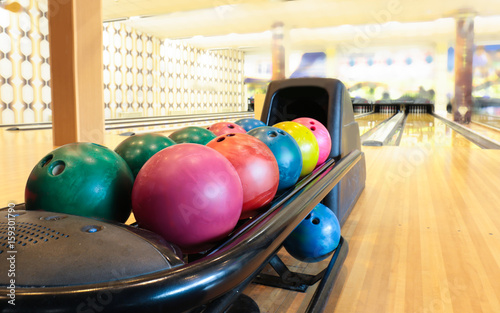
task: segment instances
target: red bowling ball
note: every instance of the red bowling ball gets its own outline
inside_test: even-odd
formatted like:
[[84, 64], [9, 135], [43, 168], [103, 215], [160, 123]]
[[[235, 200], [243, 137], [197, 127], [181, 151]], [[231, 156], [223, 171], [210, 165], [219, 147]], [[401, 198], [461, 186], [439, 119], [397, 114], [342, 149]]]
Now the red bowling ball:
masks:
[[207, 128], [217, 136], [223, 135], [231, 133], [246, 133], [246, 130], [240, 126], [234, 123], [228, 122], [218, 122]]
[[318, 161], [316, 166], [318, 166], [326, 161], [330, 154], [331, 150], [331, 138], [328, 130], [323, 124], [316, 120], [311, 118], [303, 117], [304, 118], [299, 118], [292, 121], [302, 124], [311, 130], [315, 137], [318, 143], [319, 151], [319, 156]]
[[243, 205], [241, 218], [247, 218], [255, 215], [259, 209], [270, 203], [277, 191], [279, 183], [279, 168], [276, 160], [272, 152], [263, 142], [252, 136], [245, 134], [228, 134], [215, 138], [206, 145], [216, 150], [226, 157], [232, 163], [239, 175], [243, 188]]
[[132, 200], [133, 212], [138, 222], [139, 226], [157, 233], [166, 240], [178, 245], [184, 253], [195, 253], [204, 251], [211, 247], [213, 243], [225, 237], [232, 231], [239, 219], [242, 209], [243, 195], [242, 186], [237, 172], [233, 166], [223, 155], [212, 149], [199, 144], [184, 143], [165, 148], [148, 160], [138, 174], [132, 192]]

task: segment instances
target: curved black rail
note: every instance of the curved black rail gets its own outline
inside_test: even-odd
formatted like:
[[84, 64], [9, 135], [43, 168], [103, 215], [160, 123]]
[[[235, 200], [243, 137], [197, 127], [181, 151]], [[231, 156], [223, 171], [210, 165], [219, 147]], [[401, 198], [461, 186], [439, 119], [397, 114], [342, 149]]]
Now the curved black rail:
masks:
[[[269, 210], [243, 225], [225, 242], [198, 260], [177, 268], [153, 273], [134, 278], [89, 285], [42, 288], [16, 288], [16, 306], [11, 308], [4, 307], [2, 312], [76, 312], [94, 312], [96, 305], [103, 312], [183, 312], [209, 303], [248, 284], [251, 280], [277, 251], [285, 239], [306, 216], [362, 158], [362, 152], [355, 150], [334, 164], [332, 158], [292, 190], [275, 201]], [[7, 303], [5, 292], [0, 298], [0, 303]]]

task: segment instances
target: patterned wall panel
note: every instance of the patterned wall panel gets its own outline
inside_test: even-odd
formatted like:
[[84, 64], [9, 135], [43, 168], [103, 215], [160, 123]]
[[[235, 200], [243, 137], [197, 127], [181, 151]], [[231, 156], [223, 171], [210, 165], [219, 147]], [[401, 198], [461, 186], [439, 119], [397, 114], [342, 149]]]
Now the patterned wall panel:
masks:
[[[105, 118], [113, 118], [133, 115], [148, 116], [210, 112], [239, 111], [244, 110], [245, 104], [243, 97], [243, 52], [231, 50], [207, 51], [189, 46], [179, 41], [163, 40], [137, 31], [120, 23], [104, 23], [103, 28], [103, 74]], [[47, 0], [22, 0], [21, 5], [27, 9], [18, 15], [0, 8], [0, 124], [16, 124], [47, 121], [51, 120], [51, 101], [47, 6]]]
[[49, 52], [48, 34], [47, 1], [24, 0], [19, 2], [26, 9], [20, 13], [15, 14], [0, 8], [0, 120], [0, 124], [28, 123], [46, 121], [51, 121], [51, 108]]
[[243, 97], [243, 52], [234, 50], [207, 51], [190, 46], [180, 41], [162, 40], [142, 33], [116, 22], [104, 24], [103, 36], [104, 48], [104, 93], [106, 118], [124, 117], [126, 113], [139, 113], [143, 116], [148, 116], [210, 112], [239, 111], [244, 110], [245, 104]]

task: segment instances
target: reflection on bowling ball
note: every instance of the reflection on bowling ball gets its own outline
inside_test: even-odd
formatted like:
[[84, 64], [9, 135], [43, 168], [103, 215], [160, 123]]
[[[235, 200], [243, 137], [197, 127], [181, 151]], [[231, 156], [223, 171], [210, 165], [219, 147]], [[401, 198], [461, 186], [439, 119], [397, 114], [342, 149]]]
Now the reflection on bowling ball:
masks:
[[234, 123], [230, 122], [218, 122], [209, 127], [208, 129], [212, 132], [217, 136], [218, 136], [231, 133], [246, 133], [246, 130], [244, 129], [240, 126]]
[[263, 126], [265, 126], [267, 125], [263, 122], [257, 119], [253, 118], [246, 118], [238, 120], [234, 123], [240, 126], [248, 132], [249, 131], [255, 128]]
[[320, 203], [310, 213], [294, 230], [284, 242], [284, 246], [288, 253], [297, 259], [304, 262], [318, 262], [328, 257], [337, 247], [339, 243], [341, 235], [341, 230], [339, 222], [335, 214], [327, 207]]
[[267, 126], [262, 126], [249, 131], [248, 134], [255, 137], [260, 140], [270, 148], [276, 159], [279, 169], [279, 182], [278, 191], [284, 190], [295, 185], [299, 178], [302, 167], [302, 157], [300, 149], [294, 138], [286, 132], [278, 128]]
[[44, 157], [33, 169], [26, 184], [25, 194], [26, 210], [41, 210], [99, 218], [121, 222], [125, 222], [131, 213], [131, 194], [134, 178], [126, 162], [115, 152], [101, 145], [90, 143], [74, 143], [65, 145], [54, 150]]
[[319, 149], [317, 141], [313, 133], [306, 127], [296, 122], [281, 122], [272, 126], [278, 128], [279, 128], [285, 131], [291, 135], [296, 141], [301, 151], [302, 155], [302, 161], [303, 163], [300, 177], [302, 177], [312, 172], [316, 166], [318, 162], [319, 154]]
[[212, 132], [204, 128], [200, 127], [192, 126], [188, 126], [173, 132], [168, 137], [177, 143], [194, 143], [198, 144], [205, 145], [210, 141], [216, 137]]
[[324, 163], [330, 154], [331, 150], [331, 138], [328, 129], [321, 123], [315, 119], [303, 117], [304, 118], [300, 118], [293, 120], [293, 121], [301, 124], [309, 128], [313, 133], [318, 143], [319, 150], [319, 154], [318, 161], [316, 167]]
[[242, 186], [238, 174], [233, 166], [223, 155], [212, 149], [202, 145], [186, 143], [172, 146], [162, 150], [153, 156], [143, 167], [136, 178], [132, 194], [133, 213], [138, 222], [139, 226], [159, 234], [166, 240], [179, 246], [184, 253], [195, 253], [204, 251], [211, 247], [215, 242], [225, 237], [232, 231], [239, 219], [242, 210], [243, 194]]
[[149, 134], [141, 134], [132, 136], [124, 140], [113, 150], [120, 155], [127, 163], [131, 170], [135, 178], [142, 167], [155, 153], [167, 147], [176, 144], [173, 140], [162, 135], [153, 133]]
[[279, 183], [279, 170], [277, 162], [271, 150], [262, 142], [258, 139], [247, 134], [226, 134], [218, 137], [207, 144], [207, 146], [216, 150], [226, 157], [234, 166], [240, 178], [243, 188], [243, 198], [242, 219], [247, 218], [256, 214], [257, 210], [270, 203], [277, 191]]

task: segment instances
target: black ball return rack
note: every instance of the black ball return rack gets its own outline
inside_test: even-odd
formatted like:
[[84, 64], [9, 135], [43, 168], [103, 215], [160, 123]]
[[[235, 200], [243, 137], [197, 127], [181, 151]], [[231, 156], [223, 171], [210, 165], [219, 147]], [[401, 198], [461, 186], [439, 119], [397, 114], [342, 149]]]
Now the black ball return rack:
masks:
[[[76, 222], [89, 223], [114, 235], [105, 237], [116, 241], [106, 242], [102, 239], [97, 243], [91, 234], [87, 243], [82, 235], [81, 243], [66, 249], [43, 250], [36, 260], [24, 260], [38, 266], [22, 266], [23, 249], [28, 252], [30, 245], [17, 247], [17, 273], [24, 277], [25, 282], [19, 280], [15, 288], [15, 307], [7, 303], [10, 299], [6, 292], [0, 294], [0, 312], [131, 312], [191, 312], [241, 312], [254, 313], [259, 312], [258, 306], [242, 292], [252, 281], [297, 291], [306, 291], [308, 286], [320, 282], [309, 304], [307, 312], [322, 312], [348, 252], [348, 243], [342, 238], [325, 269], [316, 275], [307, 275], [291, 272], [277, 256], [284, 240], [318, 203], [322, 202], [334, 211], [342, 226], [364, 188], [366, 173], [364, 155], [360, 149], [358, 124], [354, 121], [351, 100], [343, 84], [336, 79], [300, 78], [272, 82], [269, 86], [261, 120], [270, 125], [299, 117], [309, 117], [317, 119], [328, 128], [332, 137], [332, 151], [328, 160], [291, 188], [273, 200], [268, 209], [253, 218], [242, 221], [228, 237], [203, 254], [190, 255], [187, 263], [183, 264], [176, 261], [174, 248], [166, 244], [162, 246], [154, 236], [135, 227], [84, 218], [74, 217]], [[79, 247], [100, 245], [104, 252], [115, 244], [124, 244], [122, 233], [139, 242], [133, 249], [151, 250], [151, 257], [144, 255], [139, 267], [128, 249], [124, 262], [117, 254], [114, 261], [103, 261]], [[78, 269], [61, 271], [60, 268], [71, 268], [68, 255], [82, 258], [102, 274], [103, 280], [84, 283], [78, 281], [88, 281], [89, 273]], [[19, 220], [30, 217], [40, 220], [40, 226], [49, 220], [35, 216], [51, 213], [36, 211], [23, 211], [24, 205], [14, 207]], [[5, 291], [9, 288], [7, 255], [0, 253], [0, 272], [5, 274], [0, 277], [0, 285]], [[39, 276], [41, 271], [57, 277], [53, 283], [29, 283], [30, 279]], [[68, 227], [66, 232], [74, 238], [89, 227]], [[269, 263], [280, 276], [261, 274], [262, 269]], [[130, 266], [136, 271], [122, 276], [106, 277], [106, 273], [124, 272]], [[166, 267], [145, 266], [162, 256]], [[7, 207], [0, 216], [0, 228], [7, 223]], [[59, 219], [52, 219], [52, 223], [60, 223]], [[8, 240], [0, 237], [0, 244]], [[141, 273], [141, 267], [150, 268]]]

